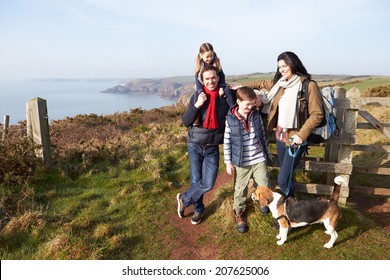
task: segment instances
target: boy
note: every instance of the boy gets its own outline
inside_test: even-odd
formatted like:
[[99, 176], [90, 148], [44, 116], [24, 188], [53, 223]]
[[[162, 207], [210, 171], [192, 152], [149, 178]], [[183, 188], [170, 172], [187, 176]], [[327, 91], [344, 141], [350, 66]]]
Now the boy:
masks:
[[269, 183], [267, 165], [267, 159], [268, 155], [266, 137], [265, 131], [260, 112], [255, 109], [257, 97], [255, 91], [251, 88], [245, 86], [237, 89], [237, 102], [235, 106], [229, 110], [226, 120], [226, 124], [224, 136], [224, 161], [226, 165], [227, 173], [232, 175], [236, 169], [236, 177], [233, 209], [237, 224], [237, 229], [239, 233], [243, 233], [247, 231], [247, 226], [244, 215], [248, 190], [249, 179], [253, 178], [254, 182], [259, 186], [268, 186]]

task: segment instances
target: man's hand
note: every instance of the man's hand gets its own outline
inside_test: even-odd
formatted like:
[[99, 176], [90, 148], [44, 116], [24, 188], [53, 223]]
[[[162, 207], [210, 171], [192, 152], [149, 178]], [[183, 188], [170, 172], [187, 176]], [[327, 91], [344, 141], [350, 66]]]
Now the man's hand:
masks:
[[194, 104], [196, 108], [198, 108], [202, 107], [204, 103], [205, 103], [207, 99], [207, 95], [203, 92], [201, 93], [200, 93], [197, 100], [195, 104]]
[[222, 97], [224, 96], [224, 90], [225, 89], [221, 88], [219, 90], [219, 96]]

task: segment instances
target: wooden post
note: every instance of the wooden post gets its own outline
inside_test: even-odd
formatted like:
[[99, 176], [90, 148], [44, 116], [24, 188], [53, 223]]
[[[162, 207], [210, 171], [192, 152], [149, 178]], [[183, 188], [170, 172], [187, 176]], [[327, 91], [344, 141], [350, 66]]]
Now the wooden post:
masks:
[[26, 112], [27, 124], [28, 136], [32, 138], [33, 142], [42, 146], [36, 152], [37, 156], [42, 157], [44, 162], [49, 165], [50, 161], [50, 146], [49, 127], [47, 109], [46, 100], [39, 98], [34, 98], [29, 101], [26, 105]]
[[2, 141], [5, 141], [6, 138], [8, 133], [9, 121], [9, 115], [4, 115], [3, 133], [2, 137]]
[[[348, 108], [345, 109], [344, 122], [342, 123], [342, 127], [340, 137], [344, 135], [352, 136], [352, 139], [356, 139], [355, 138], [357, 123], [358, 114], [361, 102], [360, 99], [360, 92], [357, 88], [353, 88], [347, 92], [346, 95], [348, 102]], [[352, 143], [348, 144], [341, 144], [338, 153], [338, 163], [347, 163], [352, 164], [352, 154], [353, 150]], [[350, 175], [341, 174], [341, 176], [346, 180], [346, 184], [342, 186], [340, 194], [339, 202], [341, 205], [345, 205], [349, 194], [349, 187]]]
[[31, 118], [29, 117], [30, 115], [30, 109], [29, 102], [26, 102], [26, 122], [27, 136], [32, 139], [33, 137], [32, 133], [32, 129]]
[[[337, 138], [341, 133], [343, 121], [344, 110], [338, 106], [339, 104], [344, 103], [341, 101], [346, 99], [346, 92], [345, 88], [335, 87], [335, 91], [334, 96], [335, 102], [334, 107], [335, 105], [335, 112], [334, 112], [337, 120], [336, 123], [339, 129], [337, 137], [336, 135], [332, 136], [332, 138]], [[332, 162], [336, 163], [338, 158], [338, 153], [340, 146], [339, 144], [329, 142], [331, 143], [325, 143], [325, 156], [324, 158], [325, 162]], [[327, 173], [327, 177], [326, 182], [329, 185], [333, 185], [333, 181], [335, 177], [335, 173]]]

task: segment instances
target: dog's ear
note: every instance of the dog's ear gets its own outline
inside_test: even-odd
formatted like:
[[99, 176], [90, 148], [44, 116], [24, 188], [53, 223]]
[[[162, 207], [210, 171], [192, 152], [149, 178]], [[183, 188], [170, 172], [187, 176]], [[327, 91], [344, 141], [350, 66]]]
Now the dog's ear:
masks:
[[268, 205], [268, 200], [263, 196], [261, 196], [259, 201], [260, 205], [261, 209], [262, 208]]
[[252, 199], [255, 201], [259, 201], [259, 191], [257, 188], [252, 194]]
[[260, 207], [262, 208], [268, 205], [273, 199], [272, 193], [267, 186], [259, 186], [255, 192], [255, 199], [259, 201]]
[[261, 187], [261, 190], [259, 192], [259, 199], [260, 207], [262, 207], [262, 208], [270, 204], [273, 200], [273, 192], [267, 187]]

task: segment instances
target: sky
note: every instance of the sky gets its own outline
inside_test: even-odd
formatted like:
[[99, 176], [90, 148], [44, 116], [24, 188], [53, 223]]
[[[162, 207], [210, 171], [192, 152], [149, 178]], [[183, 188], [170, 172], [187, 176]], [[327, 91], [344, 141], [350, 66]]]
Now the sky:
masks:
[[390, 75], [390, 0], [328, 0], [324, 1], [294, 0], [199, 0], [193, 1], [171, 0], [0, 0], [0, 79], [75, 78], [150, 78], [194, 75], [195, 60], [201, 44], [207, 41], [213, 45], [226, 75], [235, 75], [259, 72], [275, 72], [277, 63], [277, 56], [284, 51], [293, 51], [299, 56], [310, 74]]

